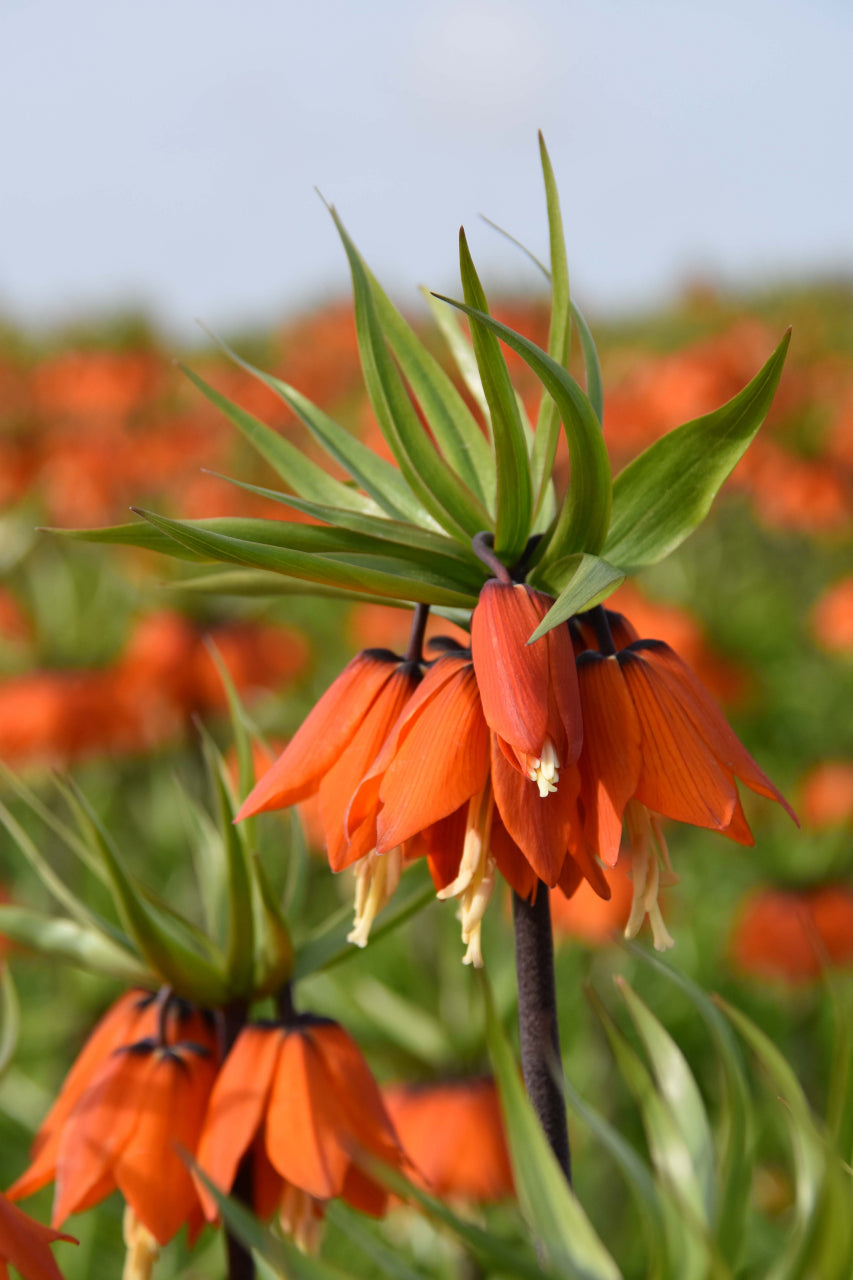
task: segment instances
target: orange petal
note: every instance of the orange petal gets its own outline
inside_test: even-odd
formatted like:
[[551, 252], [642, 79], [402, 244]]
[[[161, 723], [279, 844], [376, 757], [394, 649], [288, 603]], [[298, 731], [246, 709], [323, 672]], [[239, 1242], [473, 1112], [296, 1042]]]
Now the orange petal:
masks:
[[696, 675], [669, 646], [660, 641], [644, 640], [635, 644], [635, 651], [662, 676], [672, 690], [680, 699], [686, 711], [718, 761], [756, 793], [779, 802], [793, 820], [799, 825], [796, 814], [782, 795], [760, 768], [733, 731], [721, 711]]
[[483, 588], [472, 617], [472, 655], [486, 720], [490, 728], [518, 751], [535, 757], [541, 754], [548, 727], [549, 649], [544, 638], [528, 646], [527, 641], [545, 614], [535, 601], [539, 594], [524, 585], [512, 585], [490, 580]]
[[96, 1203], [89, 1195], [95, 1187], [102, 1188], [105, 1195], [116, 1185], [113, 1170], [118, 1151], [130, 1140], [146, 1097], [154, 1064], [152, 1050], [116, 1051], [96, 1074], [90, 1086], [81, 1096], [63, 1127], [57, 1154], [52, 1225], [57, 1226], [84, 1204]]
[[186, 1221], [197, 1202], [197, 1193], [189, 1170], [179, 1150], [195, 1153], [216, 1071], [216, 1065], [212, 1058], [187, 1048], [155, 1051], [153, 1069], [149, 1076], [147, 1093], [139, 1111], [139, 1120], [128, 1140], [117, 1153], [113, 1166], [116, 1183], [139, 1220], [161, 1244], [166, 1244]]
[[338, 1130], [337, 1107], [319, 1055], [309, 1037], [296, 1028], [288, 1032], [282, 1046], [268, 1106], [266, 1125], [266, 1150], [272, 1164], [286, 1181], [317, 1199], [326, 1200], [340, 1194], [351, 1158], [341, 1145]]
[[743, 811], [740, 800], [737, 800], [730, 824], [721, 833], [739, 844], [751, 847], [756, 843]]
[[74, 1237], [63, 1234], [44, 1226], [28, 1216], [0, 1193], [0, 1274], [9, 1275], [5, 1265], [10, 1263], [25, 1280], [62, 1280], [62, 1275], [48, 1245], [58, 1240], [78, 1243]]
[[584, 821], [584, 835], [590, 847], [609, 865], [615, 865], [621, 840], [623, 812], [626, 804], [636, 791], [641, 765], [640, 731], [634, 707], [617, 659], [588, 651], [577, 661], [585, 736], [579, 764]]
[[351, 1036], [338, 1023], [319, 1023], [309, 1029], [308, 1033], [322, 1059], [324, 1068], [340, 1110], [340, 1117], [346, 1124], [350, 1157], [357, 1160], [360, 1150], [398, 1166], [401, 1153], [396, 1133], [385, 1108], [379, 1088], [361, 1052]]
[[[233, 1183], [240, 1161], [261, 1128], [284, 1033], [277, 1027], [247, 1026], [241, 1032], [222, 1066], [211, 1094], [197, 1154], [197, 1163], [219, 1188], [229, 1191]], [[199, 1196], [207, 1216], [212, 1219], [217, 1215], [215, 1200], [198, 1183]]]
[[347, 1173], [342, 1191], [342, 1198], [355, 1209], [364, 1214], [377, 1218], [385, 1214], [389, 1198], [389, 1192], [355, 1165], [351, 1165]]
[[439, 695], [424, 704], [420, 715], [411, 720], [411, 726], [385, 773], [379, 793], [382, 806], [377, 821], [377, 849], [385, 852], [454, 812], [485, 787], [489, 769], [489, 736], [482, 710], [473, 665], [465, 664], [442, 687]]
[[677, 820], [715, 829], [724, 829], [731, 822], [737, 800], [736, 789], [697, 730], [696, 725], [668, 681], [632, 646], [618, 653], [618, 659], [636, 711], [642, 739], [642, 766], [635, 795], [637, 800], [650, 809]]
[[533, 899], [538, 885], [538, 877], [518, 846], [508, 834], [497, 810], [493, 813], [490, 837], [490, 848], [499, 870], [509, 885], [522, 899], [529, 901]]
[[420, 679], [419, 669], [415, 664], [407, 663], [398, 667], [383, 687], [335, 763], [324, 776], [319, 788], [320, 808], [326, 839], [327, 852], [332, 870], [339, 871], [352, 861], [344, 828], [344, 821], [351, 801], [361, 779], [366, 774]]
[[237, 820], [262, 812], [287, 806], [314, 793], [325, 775], [348, 744], [383, 687], [401, 665], [401, 660], [389, 651], [369, 650], [356, 655], [319, 700], [280, 757], [259, 781], [238, 811]]
[[285, 1183], [270, 1161], [261, 1135], [257, 1136], [253, 1145], [252, 1174], [252, 1199], [254, 1211], [257, 1217], [264, 1221], [270, 1218], [280, 1204], [284, 1190]]
[[494, 733], [492, 739], [492, 780], [497, 808], [509, 836], [519, 848], [537, 876], [550, 886], [557, 882], [567, 851], [572, 821], [571, 809], [577, 807], [577, 791], [562, 776], [557, 791], [544, 797], [540, 796], [536, 785], [508, 763]]

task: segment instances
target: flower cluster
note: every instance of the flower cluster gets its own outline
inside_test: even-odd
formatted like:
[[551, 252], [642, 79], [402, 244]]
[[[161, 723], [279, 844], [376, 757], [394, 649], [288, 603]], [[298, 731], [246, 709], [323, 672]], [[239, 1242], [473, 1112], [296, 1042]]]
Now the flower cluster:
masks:
[[425, 855], [439, 897], [458, 899], [466, 963], [482, 965], [481, 920], [499, 871], [519, 896], [530, 901], [541, 883], [570, 897], [585, 880], [602, 899], [611, 893], [601, 864], [615, 865], [622, 849], [633, 879], [634, 904], [626, 931], [632, 936], [648, 914], [657, 948], [671, 945], [657, 902], [659, 883], [673, 880], [660, 816], [722, 831], [735, 842], [752, 843], [734, 779], [790, 808], [743, 747], [698, 679], [665, 643], [641, 639], [623, 616], [599, 608], [557, 626], [528, 643], [554, 602], [547, 596], [504, 575], [487, 581], [472, 616], [470, 648], [448, 639], [431, 641], [431, 661], [403, 659], [387, 651], [366, 651], [357, 656], [327, 691], [286, 748], [243, 803], [238, 818], [286, 806], [317, 793], [330, 866], [336, 871], [356, 867], [356, 921], [349, 940], [364, 946], [377, 911], [390, 899], [405, 863]]
[[[353, 1040], [336, 1022], [294, 1013], [282, 1023], [245, 1024], [223, 1059], [214, 1017], [173, 998], [166, 988], [158, 994], [129, 991], [112, 1006], [87, 1041], [35, 1139], [30, 1166], [8, 1191], [12, 1199], [24, 1198], [54, 1181], [53, 1228], [119, 1189], [126, 1200], [125, 1241], [142, 1274], [147, 1274], [160, 1248], [186, 1223], [191, 1241], [206, 1220], [216, 1220], [218, 1210], [210, 1192], [193, 1176], [186, 1156], [193, 1155], [203, 1172], [226, 1193], [233, 1187], [242, 1163], [248, 1161], [254, 1211], [265, 1219], [274, 1213], [299, 1244], [309, 1248], [316, 1240], [326, 1201], [340, 1196], [364, 1213], [380, 1216], [387, 1207], [388, 1193], [360, 1167], [369, 1158], [400, 1169], [405, 1158], [377, 1085]], [[61, 1237], [42, 1228], [45, 1241]], [[0, 1259], [4, 1246], [0, 1221]]]

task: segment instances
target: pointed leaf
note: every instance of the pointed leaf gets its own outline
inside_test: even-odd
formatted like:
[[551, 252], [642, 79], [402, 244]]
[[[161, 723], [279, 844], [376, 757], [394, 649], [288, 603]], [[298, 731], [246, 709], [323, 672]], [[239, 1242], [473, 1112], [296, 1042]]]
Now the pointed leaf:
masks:
[[435, 521], [453, 537], [465, 542], [480, 530], [491, 528], [488, 513], [433, 445], [416, 412], [397, 368], [386, 345], [366, 267], [333, 208], [331, 212], [345, 249], [351, 270], [356, 314], [356, 326], [366, 388], [380, 427], [410, 488]]
[[568, 575], [568, 581], [559, 593], [553, 605], [529, 639], [528, 644], [533, 642], [575, 614], [590, 608], [607, 598], [626, 577], [623, 572], [600, 557], [581, 553], [550, 565], [546, 571], [534, 571], [529, 577], [530, 584], [554, 591], [556, 582]]
[[20, 1025], [20, 1007], [8, 963], [0, 966], [0, 1079], [3, 1075], [14, 1057], [19, 1037]]
[[170, 590], [202, 595], [211, 594], [251, 598], [280, 596], [308, 596], [339, 601], [381, 604], [389, 608], [408, 608], [404, 601], [357, 590], [341, 588], [263, 570], [236, 569], [232, 570], [216, 570], [199, 576], [176, 580], [166, 584]]
[[[255, 943], [253, 980], [254, 994], [258, 997], [277, 992], [292, 976], [294, 965], [294, 951], [286, 917], [277, 900], [263, 864], [258, 856], [253, 854], [252, 859], [256, 892], [254, 896], [255, 919], [254, 924]], [[292, 855], [294, 841], [290, 843]]]
[[373, 1274], [389, 1276], [393, 1280], [426, 1280], [425, 1273], [416, 1270], [403, 1261], [396, 1250], [383, 1241], [373, 1224], [363, 1214], [359, 1214], [340, 1201], [332, 1201], [326, 1211], [326, 1218], [359, 1250], [373, 1263]]
[[[295, 389], [279, 379], [256, 368], [240, 357], [226, 344], [217, 338], [217, 342], [238, 365], [270, 387], [293, 411], [330, 456], [352, 476], [355, 481], [375, 503], [393, 518], [411, 520], [416, 523], [431, 523], [429, 517], [397, 468], [387, 460], [379, 456]], [[362, 504], [362, 509], [370, 511], [370, 506]]]
[[476, 322], [475, 313], [488, 312], [488, 303], [470, 254], [464, 232], [459, 230], [460, 266], [464, 295], [470, 310], [472, 340], [481, 382], [489, 408], [497, 478], [495, 552], [510, 565], [522, 554], [529, 535], [532, 521], [532, 494], [527, 439], [507, 366], [497, 340], [489, 329]]
[[493, 475], [494, 466], [490, 448], [481, 429], [454, 385], [440, 365], [426, 349], [383, 290], [372, 273], [368, 273], [379, 320], [387, 341], [420, 407], [431, 434], [444, 457], [473, 495], [487, 508], [489, 503], [489, 481]]
[[358, 491], [335, 479], [278, 432], [229, 400], [187, 366], [179, 364], [180, 368], [199, 390], [235, 425], [293, 491], [305, 498], [320, 503], [366, 511], [375, 510], [375, 504]]
[[646, 449], [619, 474], [614, 483], [612, 521], [603, 554], [631, 572], [668, 556], [705, 518], [716, 494], [756, 434], [767, 413], [780, 378], [790, 338], [790, 329], [766, 364], [741, 392], [719, 409], [669, 432]]
[[653, 1070], [660, 1095], [664, 1099], [689, 1151], [692, 1165], [700, 1188], [706, 1221], [712, 1222], [715, 1206], [714, 1165], [714, 1145], [704, 1101], [684, 1056], [672, 1038], [623, 977], [617, 976], [615, 980], [627, 1005], [629, 1013], [642, 1040]]
[[580, 339], [586, 378], [586, 392], [600, 425], [603, 423], [603, 384], [600, 364], [597, 350], [591, 330], [579, 308], [572, 301], [571, 308], [572, 314]]
[[158, 979], [147, 966], [130, 952], [119, 947], [104, 934], [78, 924], [70, 919], [45, 916], [22, 907], [0, 903], [0, 931], [17, 943], [60, 961], [67, 961], [87, 971], [108, 976], [128, 985], [157, 986]]
[[567, 1276], [585, 1280], [620, 1280], [619, 1268], [600, 1240], [560, 1168], [524, 1090], [518, 1069], [504, 1031], [498, 1020], [487, 978], [482, 981], [485, 1002], [489, 1051], [499, 1091], [520, 1207], [551, 1263]]
[[441, 299], [487, 326], [523, 358], [540, 380], [558, 405], [569, 445], [571, 468], [570, 487], [555, 527], [544, 546], [541, 562], [557, 560], [577, 551], [587, 551], [596, 555], [603, 546], [610, 520], [611, 480], [609, 461], [599, 423], [588, 397], [573, 377], [538, 346], [490, 316], [449, 298]]
[[[546, 194], [549, 230], [551, 270], [550, 274], [552, 293], [548, 348], [548, 355], [559, 365], [565, 367], [568, 361], [571, 333], [571, 309], [568, 266], [559, 197], [553, 170], [541, 131], [539, 144]], [[558, 439], [560, 421], [559, 410], [552, 397], [545, 393], [540, 405], [531, 460], [531, 469], [534, 499], [534, 514], [540, 509], [550, 485]]]
[[[421, 291], [425, 298], [465, 386], [480, 411], [487, 426], [491, 432], [491, 419], [473, 348], [457, 318], [441, 301], [425, 287]], [[490, 490], [488, 508], [493, 512], [495, 497], [495, 480], [493, 464], [490, 468], [489, 485]]]
[[453, 578], [416, 564], [395, 565], [395, 572], [350, 563], [319, 554], [238, 539], [188, 522], [176, 521], [140, 509], [135, 512], [184, 546], [204, 556], [302, 578], [308, 581], [424, 603], [474, 606], [477, 597], [469, 588], [447, 585]]

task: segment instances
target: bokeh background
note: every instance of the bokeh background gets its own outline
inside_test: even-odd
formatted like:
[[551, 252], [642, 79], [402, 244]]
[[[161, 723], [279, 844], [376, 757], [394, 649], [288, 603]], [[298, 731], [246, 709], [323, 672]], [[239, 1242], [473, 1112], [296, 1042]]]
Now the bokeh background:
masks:
[[[261, 731], [282, 742], [356, 646], [405, 643], [406, 617], [382, 608], [203, 595], [179, 587], [180, 570], [147, 554], [68, 543], [35, 530], [123, 522], [132, 503], [183, 516], [283, 513], [201, 468], [269, 485], [273, 478], [171, 363], [179, 355], [226, 394], [300, 442], [300, 427], [279, 399], [220, 355], [194, 323], [197, 316], [373, 444], [379, 435], [361, 387], [344, 254], [314, 187], [335, 204], [372, 268], [411, 316], [425, 320], [418, 284], [457, 294], [456, 234], [464, 222], [497, 314], [540, 342], [548, 332], [542, 280], [527, 258], [479, 219], [483, 212], [544, 257], [548, 241], [535, 129], [543, 128], [560, 185], [574, 288], [599, 340], [605, 379], [605, 434], [616, 469], [663, 432], [726, 401], [757, 371], [790, 323], [795, 328], [787, 368], [765, 428], [726, 486], [710, 521], [670, 560], [623, 589], [616, 601], [644, 633], [668, 640], [702, 676], [762, 765], [799, 809], [799, 832], [770, 803], [746, 798], [757, 846], [747, 851], [707, 832], [669, 832], [679, 884], [665, 895], [675, 966], [750, 1012], [791, 1058], [818, 1110], [827, 1096], [832, 1021], [819, 973], [849, 965], [853, 951], [853, 814], [851, 497], [853, 493], [853, 236], [849, 134], [853, 13], [841, 0], [818, 3], [477, 3], [149, 3], [145, 5], [10, 0], [0, 13], [0, 159], [6, 180], [0, 284], [0, 757], [54, 810], [51, 770], [70, 769], [143, 878], [193, 910], [194, 891], [175, 780], [204, 798], [194, 717], [201, 716], [227, 751], [230, 731], [206, 639], [213, 638]], [[348, 1023], [384, 1081], [466, 1075], [486, 1069], [481, 1017], [449, 909], [434, 905], [410, 929], [314, 982], [304, 999]], [[608, 939], [627, 913], [623, 881], [610, 914], [581, 899], [560, 912], [560, 987], [569, 1076], [641, 1144], [629, 1103], [611, 1083], [606, 1046], [581, 993], [586, 981], [608, 996], [611, 973], [626, 972], [679, 1039], [704, 1085], [709, 1047], [691, 1012]], [[21, 1172], [32, 1133], [95, 1015], [118, 993], [107, 981], [9, 951], [24, 1009], [18, 1054], [0, 1085], [0, 1184]], [[771, 1099], [756, 1202], [755, 1258], [772, 1257], [791, 1201]], [[120, 1207], [113, 1203], [71, 1226], [83, 1240], [68, 1275], [89, 1275], [120, 1254]], [[49, 912], [54, 908], [13, 841], [0, 829], [0, 881], [6, 897]], [[0, 798], [82, 894], [99, 890], [3, 781]], [[496, 899], [487, 927], [486, 956], [508, 1021], [513, 1003], [503, 904]], [[317, 860], [309, 878], [304, 918], [314, 926], [352, 892]], [[610, 1174], [586, 1134], [575, 1157], [580, 1194], [591, 1214]], [[265, 838], [271, 863], [287, 861], [287, 828], [271, 817]], [[631, 1276], [632, 1221], [607, 1224]], [[517, 361], [511, 363], [523, 399], [535, 409], [538, 390]], [[180, 1251], [164, 1262], [164, 1276], [193, 1266]]]

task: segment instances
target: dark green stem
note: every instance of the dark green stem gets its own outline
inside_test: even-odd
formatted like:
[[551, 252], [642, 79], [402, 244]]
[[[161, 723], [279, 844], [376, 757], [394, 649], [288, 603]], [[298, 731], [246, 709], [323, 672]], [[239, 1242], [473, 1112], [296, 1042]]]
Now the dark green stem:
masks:
[[540, 881], [534, 902], [530, 903], [513, 892], [513, 903], [522, 1072], [527, 1093], [567, 1181], [571, 1182], [571, 1164], [566, 1111], [562, 1085], [562, 1066], [559, 1043], [554, 971], [554, 963], [548, 887]]

